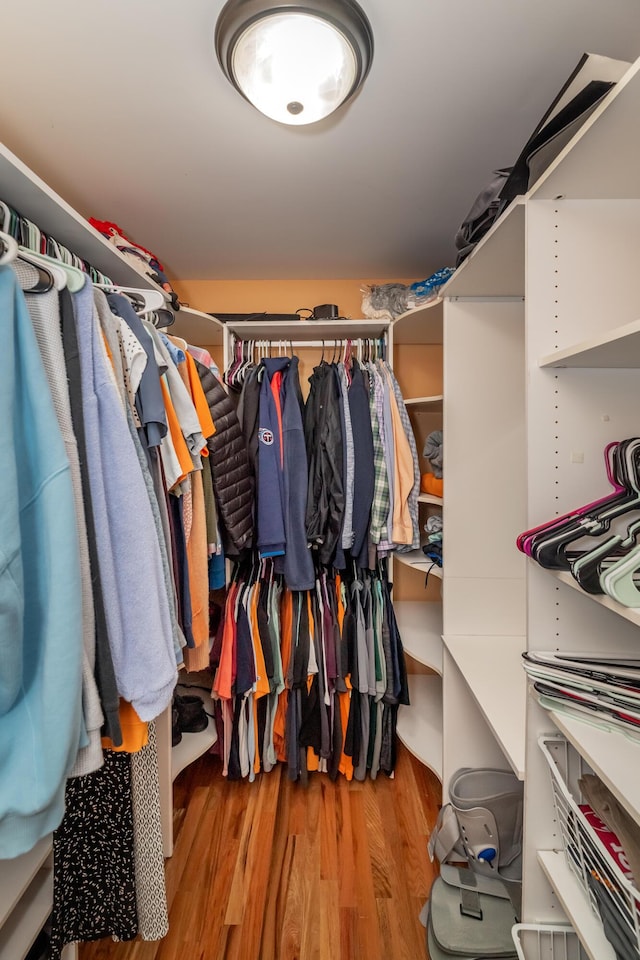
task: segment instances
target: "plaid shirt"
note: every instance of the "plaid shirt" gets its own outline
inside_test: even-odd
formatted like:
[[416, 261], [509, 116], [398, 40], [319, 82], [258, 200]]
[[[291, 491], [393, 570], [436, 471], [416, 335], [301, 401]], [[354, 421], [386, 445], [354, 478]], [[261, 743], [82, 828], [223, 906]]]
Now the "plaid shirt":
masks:
[[408, 506], [412, 524], [413, 538], [411, 546], [400, 548], [401, 552], [405, 552], [410, 549], [420, 549], [420, 531], [418, 513], [418, 498], [420, 490], [420, 472], [417, 449], [413, 431], [399, 385], [389, 364], [384, 361], [384, 366], [388, 373], [389, 377], [397, 403], [400, 419], [405, 433], [410, 446], [413, 460], [414, 482], [408, 501]]
[[390, 506], [390, 492], [384, 451], [383, 384], [379, 373], [373, 364], [369, 363], [367, 367], [369, 374], [369, 400], [373, 438], [374, 462], [374, 492], [372, 504], [370, 526], [370, 538], [377, 547], [378, 554], [385, 554], [394, 547], [387, 539], [387, 522]]

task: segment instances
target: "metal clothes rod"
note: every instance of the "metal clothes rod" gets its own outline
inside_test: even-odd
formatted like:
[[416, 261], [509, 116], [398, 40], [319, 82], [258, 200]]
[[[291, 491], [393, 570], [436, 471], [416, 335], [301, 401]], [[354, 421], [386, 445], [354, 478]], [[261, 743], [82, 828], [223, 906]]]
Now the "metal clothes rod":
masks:
[[[345, 344], [349, 339], [353, 345], [358, 345], [358, 343], [369, 341], [374, 342], [382, 338], [328, 338], [324, 340], [291, 340], [287, 338], [277, 338], [272, 340], [266, 339], [256, 339], [255, 343], [258, 348], [260, 344], [267, 344], [274, 346], [282, 345], [284, 347], [304, 347], [327, 348], [334, 344]], [[240, 341], [248, 344], [249, 340]]]

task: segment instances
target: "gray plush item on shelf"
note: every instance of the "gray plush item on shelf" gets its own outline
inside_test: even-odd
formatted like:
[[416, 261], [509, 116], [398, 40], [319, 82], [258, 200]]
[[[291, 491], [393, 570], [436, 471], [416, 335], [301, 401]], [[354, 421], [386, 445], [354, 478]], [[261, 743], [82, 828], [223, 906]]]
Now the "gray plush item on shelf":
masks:
[[365, 285], [360, 289], [363, 295], [362, 308], [364, 315], [369, 318], [394, 320], [398, 316], [405, 312], [413, 302], [411, 289], [406, 285], [398, 283], [391, 283], [380, 285]]
[[425, 441], [423, 456], [430, 462], [435, 478], [442, 478], [443, 474], [442, 470], [443, 462], [443, 434], [442, 430], [436, 430], [429, 434]]

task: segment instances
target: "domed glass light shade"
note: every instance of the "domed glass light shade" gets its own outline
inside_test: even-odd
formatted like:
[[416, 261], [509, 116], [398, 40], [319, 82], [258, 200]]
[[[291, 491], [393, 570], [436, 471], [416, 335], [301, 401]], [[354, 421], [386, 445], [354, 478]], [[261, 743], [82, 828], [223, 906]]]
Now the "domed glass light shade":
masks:
[[300, 0], [296, 3], [261, 0], [229, 0], [221, 12], [216, 28], [215, 41], [217, 55], [224, 72], [240, 93], [265, 115], [279, 122], [295, 125], [310, 124], [327, 117], [356, 93], [369, 70], [373, 52], [373, 39], [369, 23], [360, 7], [352, 0]]

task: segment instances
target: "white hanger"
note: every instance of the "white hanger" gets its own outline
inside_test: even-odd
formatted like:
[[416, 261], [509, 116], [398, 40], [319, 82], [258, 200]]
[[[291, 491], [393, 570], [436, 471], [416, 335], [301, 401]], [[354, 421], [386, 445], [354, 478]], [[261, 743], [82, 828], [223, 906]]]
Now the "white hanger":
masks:
[[124, 293], [125, 294], [129, 293], [143, 299], [143, 307], [134, 311], [140, 316], [166, 307], [167, 302], [164, 293], [160, 290], [136, 288], [132, 288], [113, 284], [96, 283], [95, 286], [108, 292]]
[[44, 255], [36, 253], [32, 250], [24, 247], [19, 247], [19, 253], [20, 259], [37, 266], [44, 265], [53, 279], [53, 283], [57, 291], [64, 289], [68, 284], [70, 289], [73, 289], [72, 285], [68, 283], [69, 275], [65, 270], [64, 265]]
[[0, 257], [0, 265], [5, 265], [14, 261], [18, 255], [19, 249], [17, 241], [10, 235], [0, 231], [0, 241], [4, 247], [4, 251]]

